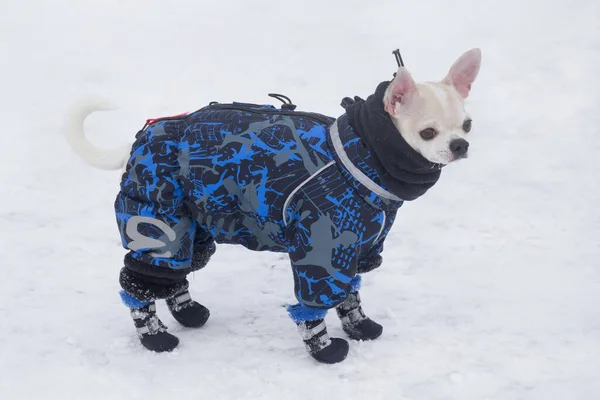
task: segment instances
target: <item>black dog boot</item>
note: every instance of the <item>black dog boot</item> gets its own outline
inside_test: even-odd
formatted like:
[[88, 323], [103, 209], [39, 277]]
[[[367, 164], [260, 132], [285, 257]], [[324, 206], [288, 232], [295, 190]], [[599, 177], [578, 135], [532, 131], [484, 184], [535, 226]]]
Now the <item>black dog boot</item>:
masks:
[[156, 304], [152, 302], [143, 307], [135, 309], [131, 309], [131, 315], [134, 321], [140, 341], [144, 347], [151, 351], [160, 352], [170, 351], [179, 345], [179, 341], [177, 337], [167, 332], [167, 328], [160, 320], [156, 314]]
[[342, 323], [343, 330], [347, 333], [350, 338], [354, 340], [372, 340], [377, 338], [383, 333], [383, 327], [375, 322], [368, 318], [362, 310], [360, 296], [358, 291], [349, 294], [348, 298], [335, 309]]
[[302, 336], [307, 350], [313, 358], [322, 363], [331, 364], [337, 363], [343, 361], [347, 356], [349, 349], [349, 345], [346, 340], [339, 338], [334, 338], [330, 339], [327, 330], [324, 319], [312, 321], [308, 321], [297, 323], [298, 329]]
[[166, 300], [169, 309], [174, 318], [182, 325], [186, 327], [196, 328], [204, 325], [210, 316], [210, 313], [208, 309], [202, 305], [192, 300], [191, 295], [187, 289]]

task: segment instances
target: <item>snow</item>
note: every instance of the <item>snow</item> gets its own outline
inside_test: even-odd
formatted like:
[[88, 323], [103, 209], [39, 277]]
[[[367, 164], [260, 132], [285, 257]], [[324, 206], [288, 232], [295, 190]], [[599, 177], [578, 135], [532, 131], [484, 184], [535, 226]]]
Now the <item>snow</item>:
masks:
[[[4, 125], [2, 133], [0, 232], [0, 399], [267, 399], [354, 398], [423, 400], [594, 399], [600, 392], [600, 225], [598, 176], [600, 83], [600, 3], [596, 0], [410, 1], [236, 1], [218, 2], [138, 0], [75, 1], [7, 0], [0, 5], [0, 112]], [[452, 62], [471, 46], [483, 49], [483, 66], [467, 106], [474, 119], [470, 158], [446, 169], [441, 180], [426, 196], [402, 207], [384, 253], [384, 266], [364, 277], [362, 295], [367, 314], [385, 326], [383, 337], [371, 343], [352, 343], [348, 360], [335, 366], [317, 365], [307, 354], [283, 306], [294, 301], [288, 260], [278, 254], [250, 252], [240, 247], [220, 246], [209, 266], [190, 277], [192, 295], [212, 310], [210, 322], [200, 330], [181, 329], [160, 302], [159, 313], [182, 343], [172, 354], [151, 354], [139, 346], [127, 309], [120, 303], [117, 278], [123, 256], [112, 208], [120, 176], [88, 167], [72, 153], [63, 137], [63, 119], [69, 105], [85, 95], [101, 95], [120, 105], [118, 111], [93, 114], [85, 125], [95, 143], [110, 147], [129, 142], [147, 118], [192, 111], [212, 101], [272, 102], [267, 92], [285, 93], [303, 110], [339, 115], [342, 96], [368, 96], [380, 81], [391, 78], [396, 66], [391, 51], [398, 47], [416, 80], [442, 79]], [[331, 335], [343, 335], [333, 312], [327, 317]]]

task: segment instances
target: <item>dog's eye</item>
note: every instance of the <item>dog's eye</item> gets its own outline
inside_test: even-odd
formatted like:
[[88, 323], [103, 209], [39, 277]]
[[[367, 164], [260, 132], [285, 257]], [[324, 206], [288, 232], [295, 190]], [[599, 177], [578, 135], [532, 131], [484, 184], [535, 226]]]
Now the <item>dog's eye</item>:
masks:
[[428, 128], [423, 130], [419, 133], [422, 138], [423, 139], [427, 141], [432, 139], [437, 135], [437, 131], [435, 129], [431, 128]]
[[472, 120], [468, 119], [463, 122], [462, 130], [463, 129], [466, 133], [470, 132], [472, 125]]

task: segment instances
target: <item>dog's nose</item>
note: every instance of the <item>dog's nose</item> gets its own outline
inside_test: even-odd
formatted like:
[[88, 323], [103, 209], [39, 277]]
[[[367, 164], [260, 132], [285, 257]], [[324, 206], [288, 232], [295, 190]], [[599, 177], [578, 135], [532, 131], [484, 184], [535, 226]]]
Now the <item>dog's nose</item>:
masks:
[[451, 141], [449, 146], [452, 153], [457, 157], [461, 157], [465, 156], [467, 152], [469, 147], [469, 143], [466, 140], [462, 139], [455, 139]]

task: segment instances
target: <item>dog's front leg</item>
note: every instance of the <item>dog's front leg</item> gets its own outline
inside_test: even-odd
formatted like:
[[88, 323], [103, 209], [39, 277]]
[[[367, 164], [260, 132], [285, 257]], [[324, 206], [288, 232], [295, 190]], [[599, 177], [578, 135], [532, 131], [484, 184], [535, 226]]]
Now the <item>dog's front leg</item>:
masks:
[[346, 340], [339, 338], [330, 338], [327, 329], [326, 324], [324, 319], [327, 313], [327, 309], [321, 309], [309, 307], [299, 303], [288, 308], [288, 312], [293, 321], [295, 322], [305, 344], [306, 349], [310, 355], [318, 361], [329, 364], [337, 363], [343, 361], [346, 357], [349, 350], [349, 346]]
[[354, 340], [372, 340], [377, 338], [383, 333], [383, 327], [366, 316], [362, 308], [360, 296], [359, 292], [361, 279], [359, 274], [351, 282], [352, 288], [348, 298], [338, 306], [336, 308], [336, 312], [342, 323], [343, 329], [350, 338]]

